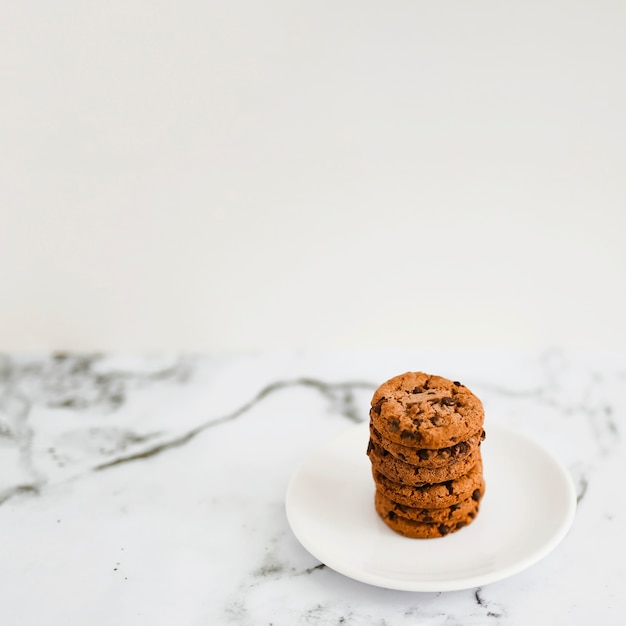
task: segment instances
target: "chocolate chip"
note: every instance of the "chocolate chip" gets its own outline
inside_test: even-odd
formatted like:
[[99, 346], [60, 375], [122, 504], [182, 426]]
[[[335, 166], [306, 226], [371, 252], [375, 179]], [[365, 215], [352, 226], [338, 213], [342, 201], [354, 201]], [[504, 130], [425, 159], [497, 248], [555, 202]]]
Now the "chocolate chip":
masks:
[[396, 518], [396, 515], [394, 511], [389, 511], [387, 515], [388, 519], [392, 521]]
[[455, 404], [455, 400], [451, 397], [444, 397], [440, 399], [440, 404], [444, 406], [454, 406]]
[[481, 489], [475, 489], [472, 494], [472, 499], [477, 502], [481, 499], [482, 494], [480, 490]]
[[435, 426], [441, 426], [444, 424], [445, 420], [441, 416], [437, 415], [436, 415], [431, 418], [430, 419], [431, 424]]
[[450, 529], [447, 525], [443, 524], [440, 524], [438, 528], [439, 531], [442, 536], [443, 536], [447, 535], [450, 531]]
[[425, 390], [421, 387], [417, 386], [411, 391], [412, 394], [416, 394], [421, 393]]
[[450, 511], [455, 511], [459, 509], [460, 507], [460, 505], [458, 504], [454, 504], [450, 506]]
[[469, 450], [469, 445], [465, 442], [461, 442], [455, 446], [455, 448], [458, 454], [466, 454]]
[[406, 455], [405, 455], [402, 453], [397, 453], [397, 455], [401, 460], [406, 461]]
[[446, 488], [450, 496], [451, 495], [455, 492], [454, 491], [452, 481], [447, 481], [442, 484], [446, 487]]
[[407, 430], [403, 430], [401, 433], [401, 439], [405, 439], [414, 440], [418, 438], [416, 434], [412, 432]]
[[380, 415], [381, 413], [381, 408], [382, 404], [387, 400], [383, 397], [374, 404], [371, 408], [371, 412], [375, 413], [376, 415]]
[[400, 423], [398, 419], [394, 418], [389, 421], [389, 430], [394, 433], [397, 432], [400, 428]]
[[416, 428], [419, 428], [421, 426], [422, 422], [422, 420], [415, 418], [412, 421], [412, 422]]
[[453, 384], [458, 387], [458, 386], [462, 386], [462, 384], [458, 381], [453, 381]]
[[455, 529], [458, 530], [466, 525], [466, 523], [465, 521], [461, 521], [456, 523]]
[[473, 512], [469, 512], [468, 515], [471, 519], [474, 519], [476, 514]]
[[421, 460], [428, 460], [430, 456], [430, 451], [425, 449], [421, 449], [418, 451], [418, 455]]
[[422, 519], [423, 519], [424, 522], [428, 523], [433, 522], [433, 519], [431, 515], [429, 514], [425, 514]]

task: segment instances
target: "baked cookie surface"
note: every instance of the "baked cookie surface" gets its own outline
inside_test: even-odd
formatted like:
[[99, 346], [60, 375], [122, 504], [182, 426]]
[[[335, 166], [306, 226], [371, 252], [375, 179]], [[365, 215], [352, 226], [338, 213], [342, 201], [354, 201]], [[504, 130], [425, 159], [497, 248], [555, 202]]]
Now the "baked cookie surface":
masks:
[[485, 483], [482, 471], [482, 461], [480, 457], [476, 464], [470, 469], [468, 473], [458, 478], [440, 483], [431, 484], [427, 483], [421, 486], [408, 485], [391, 480], [373, 468], [372, 472], [376, 488], [382, 492], [385, 496], [394, 502], [415, 508], [440, 508], [450, 506], [471, 497], [478, 501], [482, 498], [485, 490]]
[[411, 507], [394, 502], [377, 489], [375, 497], [378, 502], [377, 510], [388, 513], [391, 512], [395, 515], [418, 522], [425, 523], [445, 523], [449, 525], [475, 517], [478, 512], [480, 501], [471, 497], [446, 507], [438, 508], [417, 508]]
[[480, 452], [476, 451], [462, 458], [454, 460], [446, 466], [440, 467], [422, 467], [408, 463], [397, 458], [377, 443], [370, 439], [367, 452], [373, 468], [390, 480], [408, 485], [420, 486], [426, 483], [440, 483], [458, 478], [466, 474], [477, 463]]
[[384, 437], [398, 444], [421, 449], [439, 449], [449, 447], [468, 439], [481, 428], [484, 420], [484, 410], [481, 402], [469, 389], [457, 381], [452, 381], [442, 377], [419, 372], [408, 372], [392, 378], [381, 385], [375, 392], [371, 401], [370, 418], [372, 427]]
[[481, 428], [465, 440], [451, 446], [437, 449], [420, 448], [399, 444], [381, 435], [370, 423], [370, 438], [395, 457], [410, 464], [426, 468], [444, 467], [475, 452], [485, 438], [485, 431]]
[[454, 521], [431, 522], [429, 523], [413, 520], [398, 514], [387, 506], [384, 500], [377, 491], [375, 499], [375, 507], [377, 512], [385, 524], [394, 531], [404, 536], [414, 538], [424, 538], [422, 539], [442, 537], [457, 531], [471, 523], [475, 519], [478, 512], [478, 502], [475, 509], [469, 512], [463, 517]]

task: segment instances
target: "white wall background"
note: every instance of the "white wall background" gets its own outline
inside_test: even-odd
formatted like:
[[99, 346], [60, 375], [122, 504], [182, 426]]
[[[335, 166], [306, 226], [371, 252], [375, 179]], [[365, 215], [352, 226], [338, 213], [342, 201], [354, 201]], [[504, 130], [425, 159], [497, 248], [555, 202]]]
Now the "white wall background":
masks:
[[291, 347], [594, 345], [626, 347], [626, 4], [620, 0], [499, 2], [341, 1], [236, 1], [75, 0], [0, 3], [0, 349], [240, 350]]

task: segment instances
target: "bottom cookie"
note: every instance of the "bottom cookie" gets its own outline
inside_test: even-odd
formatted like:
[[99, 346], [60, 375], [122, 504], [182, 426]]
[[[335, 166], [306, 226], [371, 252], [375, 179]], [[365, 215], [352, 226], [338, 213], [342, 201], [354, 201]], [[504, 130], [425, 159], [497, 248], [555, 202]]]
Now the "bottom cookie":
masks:
[[479, 512], [479, 503], [475, 502], [464, 516], [448, 515], [446, 521], [436, 522], [430, 522], [416, 521], [398, 514], [393, 504], [380, 491], [376, 490], [375, 501], [375, 507], [378, 514], [386, 525], [397, 533], [410, 538], [418, 538], [422, 539], [442, 537], [457, 531], [473, 522]]

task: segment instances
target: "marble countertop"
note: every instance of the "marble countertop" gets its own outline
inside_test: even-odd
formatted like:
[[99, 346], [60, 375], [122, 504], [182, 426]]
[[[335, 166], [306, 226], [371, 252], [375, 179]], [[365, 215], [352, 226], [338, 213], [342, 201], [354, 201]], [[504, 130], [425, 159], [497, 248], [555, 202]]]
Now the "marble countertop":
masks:
[[[400, 624], [619, 624], [626, 612], [623, 528], [626, 505], [618, 487], [626, 471], [624, 439], [626, 355], [550, 350], [543, 352], [454, 351], [362, 352], [328, 354], [282, 353], [231, 356], [45, 355], [5, 355], [0, 358], [0, 618], [1, 626], [201, 625]], [[463, 380], [483, 401], [487, 417], [533, 435], [560, 459], [575, 481], [579, 503], [573, 528], [553, 552], [525, 571], [482, 587], [442, 593], [402, 592], [370, 586], [345, 577], [316, 560], [299, 543], [288, 526], [284, 505], [286, 485], [303, 456], [366, 417], [372, 390], [385, 379], [412, 368]]]

